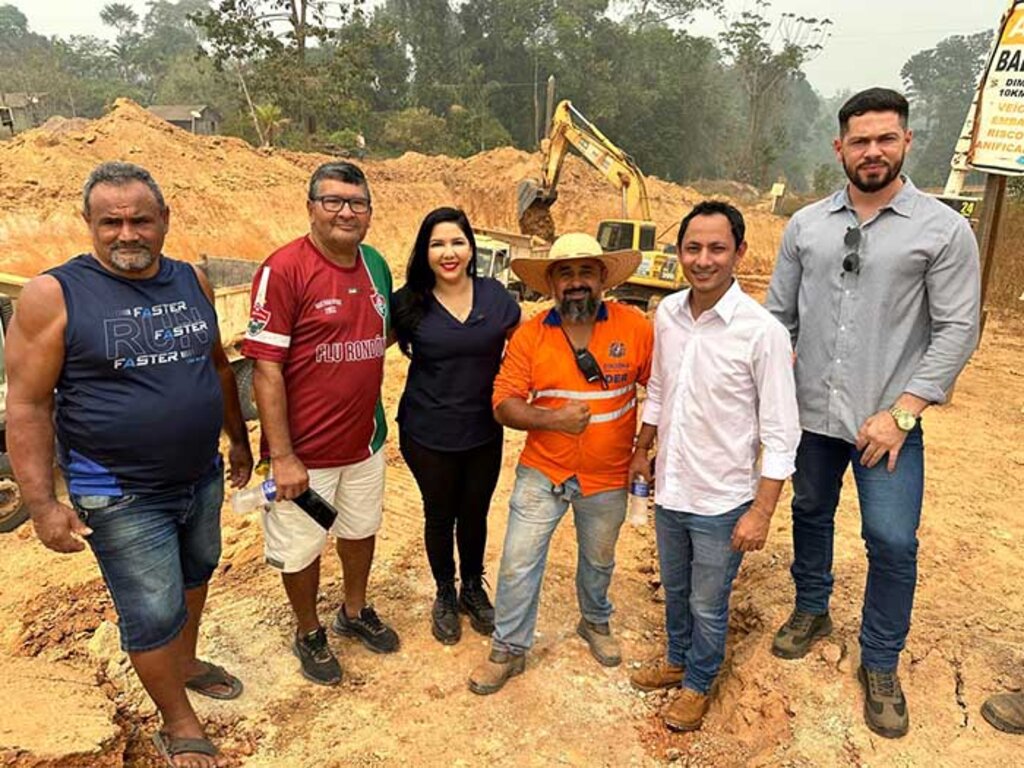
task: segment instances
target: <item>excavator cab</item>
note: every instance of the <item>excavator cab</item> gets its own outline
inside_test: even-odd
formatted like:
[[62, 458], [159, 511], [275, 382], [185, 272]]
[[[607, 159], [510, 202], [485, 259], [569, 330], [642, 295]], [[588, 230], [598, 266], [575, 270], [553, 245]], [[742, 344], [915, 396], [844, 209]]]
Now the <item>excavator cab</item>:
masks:
[[654, 250], [656, 246], [656, 229], [654, 223], [627, 219], [619, 220], [606, 220], [599, 223], [597, 235], [597, 239], [603, 250], [610, 251], [630, 249], [644, 251]]

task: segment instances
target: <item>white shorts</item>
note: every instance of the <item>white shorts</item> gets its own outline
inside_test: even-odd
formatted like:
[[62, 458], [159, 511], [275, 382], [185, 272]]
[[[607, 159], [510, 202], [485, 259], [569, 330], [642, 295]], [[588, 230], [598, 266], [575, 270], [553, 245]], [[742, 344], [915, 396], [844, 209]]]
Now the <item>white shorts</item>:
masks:
[[308, 470], [310, 487], [338, 509], [337, 518], [329, 531], [325, 531], [322, 527], [292, 502], [284, 501], [268, 505], [262, 514], [266, 563], [285, 573], [294, 573], [304, 569], [320, 556], [329, 535], [345, 540], [359, 540], [374, 536], [381, 527], [385, 473], [384, 449], [353, 465]]

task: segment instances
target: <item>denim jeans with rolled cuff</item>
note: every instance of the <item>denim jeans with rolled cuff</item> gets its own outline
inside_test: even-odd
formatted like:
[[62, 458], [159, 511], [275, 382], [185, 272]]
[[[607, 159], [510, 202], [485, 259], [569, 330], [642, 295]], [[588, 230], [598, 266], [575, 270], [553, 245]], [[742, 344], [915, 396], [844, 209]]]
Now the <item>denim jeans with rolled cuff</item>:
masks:
[[492, 645], [495, 649], [517, 655], [525, 653], [533, 644], [541, 588], [551, 537], [568, 509], [572, 505], [578, 543], [576, 590], [581, 614], [589, 622], [599, 624], [607, 623], [614, 610], [607, 592], [614, 568], [614, 553], [618, 535], [626, 513], [626, 488], [584, 495], [575, 476], [556, 486], [538, 470], [519, 465], [510, 504], [495, 601], [495, 628]]

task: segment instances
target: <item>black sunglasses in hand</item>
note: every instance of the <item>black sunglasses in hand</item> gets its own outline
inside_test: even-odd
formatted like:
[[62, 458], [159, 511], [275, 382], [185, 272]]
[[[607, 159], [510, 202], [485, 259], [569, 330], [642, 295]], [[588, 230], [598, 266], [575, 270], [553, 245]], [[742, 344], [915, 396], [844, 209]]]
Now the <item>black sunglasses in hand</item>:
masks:
[[850, 273], [850, 272], [859, 274], [861, 261], [859, 253], [859, 248], [861, 243], [862, 235], [861, 229], [856, 226], [851, 226], [847, 230], [844, 236], [844, 244], [849, 250], [843, 260], [842, 265], [845, 272]]

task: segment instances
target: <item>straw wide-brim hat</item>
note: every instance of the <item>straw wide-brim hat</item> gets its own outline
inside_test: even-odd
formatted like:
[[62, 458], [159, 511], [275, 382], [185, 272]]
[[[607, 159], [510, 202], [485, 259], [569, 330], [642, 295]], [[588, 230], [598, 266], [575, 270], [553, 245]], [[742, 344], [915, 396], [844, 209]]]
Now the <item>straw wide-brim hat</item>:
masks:
[[545, 256], [516, 257], [511, 260], [511, 269], [531, 290], [546, 296], [552, 293], [547, 277], [549, 269], [558, 262], [575, 259], [593, 258], [602, 262], [608, 271], [603, 287], [606, 291], [627, 280], [634, 273], [641, 260], [641, 253], [636, 250], [603, 251], [597, 239], [587, 233], [565, 233], [557, 238]]

